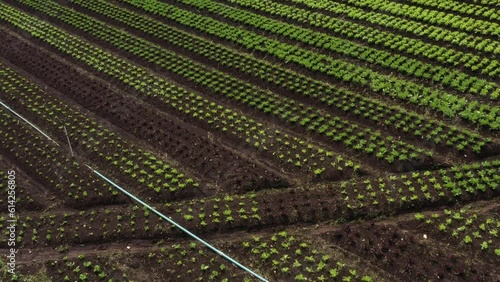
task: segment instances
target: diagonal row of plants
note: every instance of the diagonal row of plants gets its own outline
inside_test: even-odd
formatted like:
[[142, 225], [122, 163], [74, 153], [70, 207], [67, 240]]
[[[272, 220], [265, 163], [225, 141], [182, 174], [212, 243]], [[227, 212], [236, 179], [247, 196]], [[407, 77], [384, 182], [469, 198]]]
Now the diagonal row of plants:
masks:
[[[334, 231], [321, 232], [318, 236], [326, 240], [328, 244], [333, 245], [345, 251], [364, 258], [364, 263], [375, 265], [378, 269], [396, 277], [385, 281], [431, 281], [437, 278], [446, 281], [455, 281], [459, 280], [468, 281], [488, 281], [493, 280], [500, 275], [492, 263], [485, 262], [480, 259], [473, 259], [470, 255], [472, 254], [470, 249], [460, 254], [457, 250], [458, 246], [445, 240], [441, 241], [441, 237], [430, 236], [413, 231], [403, 229], [399, 226], [401, 222], [390, 223], [367, 222], [369, 223], [346, 225]], [[432, 260], [432, 273], [430, 267], [422, 266], [416, 262]]]
[[[130, 279], [126, 271], [121, 269], [118, 265], [118, 256], [112, 258], [100, 255], [85, 255], [81, 253], [76, 258], [69, 258], [66, 254], [61, 260], [51, 258], [44, 262], [47, 275], [53, 281], [112, 281], [124, 279]], [[28, 279], [20, 275], [18, 280], [22, 281]], [[36, 239], [38, 234], [37, 234], [31, 239]], [[134, 254], [134, 258], [141, 255]]]
[[473, 16], [486, 18], [490, 21], [500, 21], [500, 12], [498, 9], [494, 9], [487, 7], [451, 0], [446, 0], [437, 2], [430, 0], [411, 0], [407, 2], [419, 5], [428, 7], [437, 8], [440, 10], [446, 10], [455, 12], [463, 14], [467, 14]]
[[[348, 18], [360, 22], [364, 25], [369, 25], [371, 24], [399, 31], [406, 35], [413, 34], [440, 44], [452, 44], [455, 49], [461, 49], [465, 47], [469, 49], [468, 51], [476, 54], [480, 54], [484, 56], [491, 54], [496, 55], [500, 55], [500, 42], [496, 41], [476, 35], [471, 35], [464, 32], [452, 30], [429, 24], [420, 23], [420, 22], [373, 11], [368, 11], [342, 3], [325, 0], [277, 0], [289, 3], [289, 2], [300, 5], [337, 16]], [[478, 62], [465, 62], [465, 66], [473, 71], [479, 71], [483, 74], [488, 74], [492, 76], [498, 71], [495, 69], [490, 69], [482, 68], [486, 65], [481, 65], [481, 68], [476, 68]], [[487, 60], [482, 63], [487, 64]]]
[[251, 51], [258, 51], [275, 56], [285, 63], [292, 62], [312, 71], [322, 73], [346, 83], [355, 83], [364, 87], [368, 86], [377, 93], [404, 101], [408, 101], [414, 104], [440, 111], [446, 116], [451, 117], [459, 116], [470, 122], [483, 125], [488, 128], [496, 130], [500, 129], [500, 117], [498, 117], [498, 107], [492, 107], [486, 104], [482, 104], [477, 101], [469, 101], [463, 97], [459, 97], [443, 91], [431, 89], [418, 84], [391, 76], [381, 74], [365, 68], [333, 59], [328, 56], [312, 52], [299, 47], [286, 44], [216, 20], [209, 17], [199, 15], [162, 2], [154, 1], [145, 2], [132, 0], [121, 0], [127, 3], [150, 12], [180, 23], [186, 26], [237, 44]]
[[427, 231], [431, 233], [438, 234], [457, 243], [464, 248], [476, 247], [474, 249], [481, 252], [481, 257], [492, 260], [500, 258], [500, 240], [499, 236], [500, 228], [500, 219], [498, 207], [490, 207], [487, 211], [473, 210], [469, 205], [462, 208], [453, 210], [445, 209], [440, 213], [417, 213], [415, 216], [416, 221], [423, 223], [420, 232]]
[[[499, 62], [495, 60], [427, 43], [421, 40], [409, 38], [404, 36], [328, 16], [321, 13], [286, 5], [268, 0], [251, 1], [247, 0], [227, 0], [242, 7], [248, 7], [263, 12], [271, 16], [278, 16], [326, 30], [328, 34], [289, 24], [255, 14], [248, 14], [246, 18], [242, 16], [237, 17], [230, 11], [235, 9], [217, 5], [208, 8], [209, 10], [260, 29], [272, 32], [323, 49], [398, 71], [402, 74], [430, 80], [452, 88], [463, 93], [471, 93], [487, 97], [496, 101], [500, 95], [500, 89], [496, 83], [487, 81], [457, 70], [453, 70], [435, 64], [442, 63], [449, 64], [453, 67], [468, 64], [477, 71], [481, 69], [487, 74], [491, 74], [492, 81], [500, 75]], [[398, 53], [393, 53], [366, 46], [366, 42], [385, 48], [390, 49]], [[414, 59], [398, 54], [403, 52], [418, 58]], [[352, 42], [342, 38], [348, 38], [361, 41], [361, 44]], [[340, 37], [330, 36], [332, 32]], [[422, 58], [430, 62], [428, 63], [422, 62]]]
[[[209, 251], [202, 245], [193, 240], [180, 239], [175, 241], [163, 241], [148, 248], [142, 248], [133, 252], [122, 252], [117, 249], [109, 250], [105, 253], [97, 254], [87, 250], [79, 250], [77, 254], [67, 254], [62, 257], [48, 257], [43, 266], [52, 281], [105, 281], [109, 282], [118, 281], [161, 281], [161, 277], [166, 277], [173, 281], [219, 281], [223, 282], [236, 281], [250, 282], [254, 281], [249, 274], [232, 264], [214, 252]], [[148, 276], [140, 271], [132, 271], [123, 267], [132, 260], [138, 261], [140, 265], [147, 265], [147, 272], [154, 275]], [[30, 279], [20, 275], [19, 281]], [[169, 264], [168, 271], [164, 266]], [[222, 247], [217, 248], [227, 250]], [[38, 233], [35, 238], [39, 237]]]
[[[0, 79], [0, 86], [3, 92], [0, 96], [3, 101], [15, 107], [16, 111], [24, 115], [29, 116], [43, 126], [44, 130], [51, 135], [57, 137], [61, 144], [65, 144], [64, 127], [65, 126], [73, 146], [80, 156], [84, 156], [101, 166], [104, 171], [109, 171], [119, 179], [128, 184], [143, 195], [156, 196], [166, 199], [172, 199], [174, 193], [183, 189], [192, 190], [199, 185], [195, 180], [184, 173], [181, 169], [174, 167], [155, 156], [150, 152], [137, 147], [104, 127], [94, 119], [87, 116], [76, 108], [43, 91], [35, 85], [2, 64], [0, 67], [2, 71]], [[118, 194], [118, 190], [112, 190], [113, 194]], [[27, 94], [26, 89], [31, 89]]]
[[[70, 64], [66, 61], [59, 60], [49, 52], [28, 43], [15, 35], [7, 34], [0, 27], [0, 36], [5, 40], [0, 43], [0, 55], [28, 72], [70, 99], [122, 129], [147, 142], [157, 150], [168, 155], [172, 159], [182, 164], [184, 168], [193, 170], [193, 176], [201, 178], [208, 185], [203, 185], [203, 192], [208, 193], [209, 184], [217, 183], [224, 189], [238, 190], [245, 188], [257, 189], [286, 185], [284, 180], [260, 166], [231, 152], [216, 142], [211, 142], [206, 133], [196, 128], [192, 128], [146, 104], [126, 93], [114, 91], [103, 82], [97, 79], [89, 73], [85, 73], [78, 67]], [[245, 171], [245, 175], [241, 175], [241, 171]], [[194, 142], [196, 146], [189, 145]]]
[[[197, 199], [164, 205], [170, 209], [165, 212], [183, 224], [204, 229], [218, 229], [213, 226], [227, 223], [231, 223], [232, 227], [248, 224], [260, 224], [269, 223], [273, 225], [306, 222], [314, 222], [331, 219], [346, 220], [358, 217], [374, 217], [381, 214], [388, 214], [418, 207], [426, 207], [452, 203], [469, 199], [485, 199], [500, 193], [500, 160], [480, 162], [433, 171], [422, 171], [393, 175], [388, 178], [376, 178], [372, 177], [362, 180], [352, 180], [325, 186], [311, 187], [300, 187], [271, 191], [261, 191], [244, 195], [223, 195], [206, 199], [202, 203]], [[280, 212], [286, 214], [285, 220], [279, 216]], [[308, 207], [308, 200], [317, 204]], [[214, 205], [219, 209], [211, 209]], [[311, 211], [313, 215], [307, 213]], [[208, 218], [211, 213], [212, 217]]]
[[349, 207], [356, 208], [364, 208], [388, 212], [405, 207], [426, 207], [431, 203], [436, 204], [452, 203], [469, 199], [474, 195], [478, 198], [486, 199], [496, 196], [500, 191], [500, 160], [481, 162], [432, 171], [418, 171], [397, 175], [390, 175], [388, 179], [384, 178], [370, 178], [356, 183], [351, 181], [341, 182], [341, 194]]
[[[307, 222], [316, 222], [334, 218], [338, 220], [347, 220], [357, 217], [374, 217], [381, 214], [388, 214], [418, 207], [426, 207], [452, 203], [469, 199], [485, 199], [498, 194], [500, 190], [499, 180], [500, 160], [494, 160], [433, 171], [426, 171], [392, 175], [387, 178], [369, 178], [362, 180], [345, 181], [328, 186], [308, 187], [299, 187], [276, 191], [261, 191], [256, 193], [244, 195], [228, 195], [210, 198], [201, 203], [198, 199], [166, 205], [169, 209], [167, 213], [180, 222], [193, 227], [201, 226], [200, 232], [211, 229], [218, 230], [213, 225], [233, 224], [227, 228], [248, 224], [261, 224], [268, 223], [274, 225]], [[317, 205], [308, 207], [308, 201], [313, 202]], [[286, 214], [286, 219], [281, 218], [280, 213]], [[215, 205], [219, 210], [211, 208]], [[313, 214], [307, 214], [310, 210]], [[297, 209], [296, 213], [291, 210]], [[211, 213], [212, 217], [208, 218]]]
[[[23, 170], [18, 167], [10, 160], [9, 160], [4, 156], [0, 154], [0, 179], [8, 179], [8, 171], [14, 169], [16, 176], [16, 194], [18, 195], [15, 200], [15, 203], [18, 210], [31, 212], [32, 211], [40, 211], [46, 208], [47, 199], [54, 197], [53, 193], [39, 184]], [[6, 195], [9, 193], [8, 180], [0, 184], [0, 191]], [[0, 205], [8, 206], [8, 204], [13, 201], [7, 197], [0, 199]]]
[[348, 262], [347, 264], [337, 257], [333, 258], [328, 254], [331, 254], [333, 249], [318, 243], [318, 238], [305, 237], [301, 234], [290, 234], [286, 231], [282, 231], [274, 234], [262, 236], [261, 235], [255, 236], [240, 243], [236, 250], [239, 250], [238, 256], [252, 261], [257, 269], [265, 269], [270, 272], [274, 281], [283, 281], [290, 280], [295, 274], [295, 281], [360, 281], [364, 282], [379, 281], [383, 281], [375, 271], [365, 265], [358, 265], [355, 267]]
[[[372, 124], [390, 126], [392, 130], [397, 130], [402, 134], [411, 134], [417, 138], [431, 141], [435, 144], [451, 146], [458, 150], [472, 150], [477, 153], [481, 152], [482, 147], [490, 140], [485, 140], [478, 134], [455, 128], [451, 128], [442, 122], [429, 119], [412, 112], [408, 113], [398, 107], [391, 106], [376, 100], [342, 89], [337, 89], [326, 83], [320, 82], [281, 67], [253, 57], [193, 35], [173, 28], [152, 19], [102, 1], [75, 1], [79, 4], [93, 11], [123, 23], [165, 42], [193, 52], [226, 67], [249, 74], [255, 78], [267, 81], [275, 86], [284, 88], [289, 92], [299, 94], [305, 99], [313, 99], [319, 103], [347, 114], [353, 113], [359, 118]], [[330, 137], [336, 133], [323, 126], [319, 128], [319, 132]], [[313, 122], [308, 126], [316, 128], [320, 125]]]
[[[145, 69], [132, 64], [91, 44], [38, 19], [4, 4], [0, 2], [0, 18], [7, 22], [56, 48], [63, 53], [69, 55], [87, 65], [99, 73], [104, 74], [121, 82], [143, 95], [161, 101], [158, 105], [162, 105], [207, 128], [230, 137], [234, 140], [245, 143], [290, 171], [296, 170], [313, 175], [319, 175], [323, 173], [337, 177], [349, 175], [360, 167], [351, 160], [345, 159], [339, 155], [275, 128], [270, 128], [244, 115], [238, 113], [204, 97], [174, 85], [159, 76], [150, 73]], [[184, 65], [177, 70], [181, 71], [188, 66]], [[117, 39], [117, 43], [122, 43], [122, 39]], [[162, 65], [168, 65], [164, 59]], [[145, 51], [137, 50], [146, 55]]]
[[[235, 195], [227, 194], [206, 198], [161, 204], [157, 209], [196, 234], [212, 234], [244, 229], [253, 229], [303, 223], [316, 223], [333, 220], [340, 221], [374, 217], [402, 212], [412, 209], [453, 203], [459, 201], [469, 201], [475, 199], [485, 199], [496, 195], [500, 192], [498, 183], [500, 167], [500, 161], [496, 160], [449, 168], [438, 171], [426, 171], [397, 175], [393, 175], [388, 179], [367, 179], [359, 181], [349, 181], [315, 187], [301, 187]], [[46, 214], [38, 214], [35, 219], [30, 215], [22, 215], [23, 226], [24, 246], [48, 245], [52, 246], [64, 243], [76, 244], [97, 242], [102, 243], [118, 239], [148, 239], [183, 236], [179, 230], [165, 226], [165, 222], [154, 216], [147, 209], [136, 206], [130, 207], [104, 207], [83, 211], [51, 211]], [[484, 186], [475, 188], [468, 184], [477, 181]], [[362, 197], [349, 197], [358, 192]], [[373, 192], [377, 194], [376, 198], [371, 196]], [[3, 222], [0, 216], [0, 227]]]
[[[99, 38], [161, 66], [162, 62], [167, 62], [166, 69], [179, 73], [187, 79], [206, 86], [212, 91], [238, 101], [243, 104], [259, 110], [266, 113], [270, 113], [286, 122], [293, 123], [313, 132], [324, 126], [331, 127], [334, 132], [329, 140], [346, 145], [349, 148], [364, 152], [366, 146], [370, 147], [373, 153], [380, 156], [380, 158], [390, 163], [397, 161], [413, 161], [421, 159], [423, 155], [423, 150], [412, 145], [396, 140], [392, 137], [384, 137], [378, 132], [369, 128], [362, 128], [338, 117], [334, 117], [315, 108], [258, 88], [242, 82], [231, 76], [213, 69], [208, 68], [198, 63], [182, 57], [129, 34], [108, 26], [101, 22], [93, 20], [87, 16], [75, 12], [48, 1], [43, 4], [32, 3], [34, 7], [52, 16], [56, 16], [62, 20], [76, 27], [89, 32]], [[309, 126], [312, 122], [316, 122], [316, 126]], [[182, 65], [182, 70], [175, 71]]]
[[496, 0], [471, 0], [472, 2], [476, 4], [480, 4], [488, 6], [495, 6], [500, 7], [500, 2], [499, 2]]
[[399, 3], [386, 0], [338, 0], [352, 5], [373, 10], [379, 10], [386, 13], [421, 21], [426, 23], [435, 24], [452, 28], [474, 34], [481, 33], [479, 34], [490, 36], [494, 39], [498, 39], [500, 35], [500, 25], [496, 23], [465, 17], [455, 15], [441, 11], [439, 11], [428, 9], [423, 9], [419, 7], [407, 5], [403, 3]]

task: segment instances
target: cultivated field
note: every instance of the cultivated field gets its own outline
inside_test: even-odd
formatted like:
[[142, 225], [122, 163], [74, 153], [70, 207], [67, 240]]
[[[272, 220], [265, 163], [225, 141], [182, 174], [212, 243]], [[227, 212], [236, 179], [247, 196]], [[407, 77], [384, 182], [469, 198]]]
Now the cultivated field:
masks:
[[269, 281], [500, 281], [500, 0], [21, 0], [0, 0], [0, 253], [0, 281], [259, 281], [256, 277], [203, 245], [121, 191], [116, 184]]

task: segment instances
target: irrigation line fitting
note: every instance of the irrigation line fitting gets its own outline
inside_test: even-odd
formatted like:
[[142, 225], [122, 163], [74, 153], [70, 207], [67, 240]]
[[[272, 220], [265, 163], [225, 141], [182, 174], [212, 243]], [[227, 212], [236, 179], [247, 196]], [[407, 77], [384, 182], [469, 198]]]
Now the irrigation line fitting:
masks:
[[58, 146], [60, 145], [55, 141], [55, 140], [50, 137], [40, 129], [32, 123], [22, 116], [16, 112], [7, 105], [1, 101], [0, 100], [0, 105], [1, 105], [9, 111], [16, 115], [18, 117], [25, 122], [35, 129], [49, 140], [53, 142]]
[[256, 273], [251, 270], [227, 255], [221, 251], [199, 237], [192, 233], [188, 230], [173, 220], [161, 213], [151, 206], [135, 196], [109, 179], [105, 176], [88, 165], [86, 165], [88, 168], [100, 177], [118, 189], [126, 195], [147, 208], [154, 213], [167, 221], [178, 228], [182, 231], [187, 234], [194, 239], [198, 241], [213, 251], [217, 254], [253, 276], [261, 281], [265, 282], [269, 282], [268, 280]]

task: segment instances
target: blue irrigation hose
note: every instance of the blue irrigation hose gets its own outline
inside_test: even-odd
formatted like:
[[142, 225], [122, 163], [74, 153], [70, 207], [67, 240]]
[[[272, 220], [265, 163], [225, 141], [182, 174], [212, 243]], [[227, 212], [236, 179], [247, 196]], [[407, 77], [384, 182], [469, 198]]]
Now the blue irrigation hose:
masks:
[[205, 241], [194, 234], [168, 217], [164, 215], [146, 203], [124, 189], [88, 165], [85, 165], [92, 171], [106, 181], [142, 205], [146, 207], [154, 213], [174, 225], [181, 230], [213, 251], [224, 258], [261, 281], [268, 282], [268, 280], [256, 273], [230, 257], [210, 244]]
[[7, 105], [0, 101], [0, 105], [1, 105], [8, 110], [27, 123], [31, 126], [48, 139], [55, 143], [55, 144], [59, 146], [59, 145], [56, 141], [51, 138], [36, 126], [30, 122], [22, 116], [16, 112]]

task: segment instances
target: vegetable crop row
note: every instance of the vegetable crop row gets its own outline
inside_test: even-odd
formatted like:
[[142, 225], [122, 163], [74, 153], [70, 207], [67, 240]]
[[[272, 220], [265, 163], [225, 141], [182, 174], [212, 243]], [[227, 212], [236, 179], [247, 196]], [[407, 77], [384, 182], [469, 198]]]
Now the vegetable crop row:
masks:
[[425, 223], [424, 229], [434, 231], [433, 233], [440, 233], [463, 246], [471, 246], [475, 249], [485, 253], [489, 253], [493, 257], [500, 257], [500, 240], [498, 239], [500, 230], [500, 218], [492, 210], [487, 214], [479, 214], [467, 207], [456, 210], [444, 210], [444, 214], [440, 215], [439, 213], [426, 214], [418, 213], [414, 216], [416, 220]]
[[[25, 247], [38, 245], [43, 246], [55, 246], [63, 244], [94, 243], [103, 243], [118, 239], [149, 239], [181, 236], [182, 233], [148, 210], [135, 205], [124, 207], [110, 207], [96, 208], [89, 210], [63, 212], [57, 211], [20, 216], [19, 240]], [[168, 202], [157, 209], [196, 234], [217, 232], [221, 231], [254, 226], [262, 226], [266, 224], [271, 224], [265, 213], [261, 208], [261, 204], [265, 204], [260, 198], [257, 202], [255, 194], [245, 194], [241, 195], [226, 195], [222, 197], [216, 197], [178, 202]], [[0, 227], [7, 223], [5, 217], [0, 217]]]
[[372, 281], [372, 277], [368, 274], [366, 269], [357, 269], [333, 258], [326, 252], [313, 246], [318, 244], [300, 236], [293, 236], [286, 231], [282, 231], [268, 236], [255, 236], [250, 240], [243, 241], [241, 244], [243, 250], [241, 251], [242, 257], [248, 258], [252, 261], [260, 268], [270, 269], [277, 281], [288, 280], [293, 276], [295, 281]]
[[45, 264], [51, 279], [59, 279], [56, 281], [104, 281], [113, 282], [113, 279], [127, 279], [127, 275], [114, 267], [110, 267], [110, 262], [103, 262], [101, 265], [98, 260], [94, 258], [86, 258], [85, 255], [81, 254], [76, 258], [70, 259], [65, 255], [61, 260], [47, 261]]
[[[157, 250], [153, 250], [148, 253], [143, 252], [137, 255], [141, 260], [142, 264], [150, 266], [156, 272], [163, 277], [168, 277], [173, 280], [178, 281], [220, 281], [224, 282], [237, 281], [249, 282], [253, 281], [248, 274], [218, 255], [197, 242], [191, 241], [183, 241], [179, 242], [167, 242], [158, 244]], [[169, 265], [168, 270], [164, 266]]]
[[480, 162], [433, 171], [422, 171], [393, 175], [383, 178], [368, 178], [363, 180], [347, 181], [330, 185], [306, 188], [292, 188], [282, 191], [260, 191], [256, 193], [241, 195], [228, 195], [202, 200], [195, 199], [179, 203], [165, 205], [165, 213], [170, 214], [180, 222], [200, 229], [201, 233], [223, 227], [224, 223], [229, 224], [233, 227], [290, 224], [300, 222], [315, 222], [334, 218], [346, 220], [355, 217], [373, 217], [380, 214], [388, 214], [396, 211], [419, 207], [424, 207], [473, 199], [489, 198], [500, 193], [500, 160]]
[[500, 25], [496, 23], [451, 14], [440, 11], [426, 9], [401, 3], [393, 2], [386, 0], [341, 0], [355, 6], [366, 8], [373, 10], [378, 10], [395, 15], [421, 21], [427, 23], [440, 25], [471, 33], [479, 33], [483, 35], [489, 35], [496, 39], [500, 36]]
[[[0, 205], [8, 206], [8, 203], [15, 203], [19, 210], [30, 211], [38, 211], [44, 209], [46, 206], [42, 195], [33, 192], [41, 188], [34, 184], [32, 179], [25, 174], [25, 172], [16, 167], [12, 162], [8, 160], [3, 156], [0, 155], [0, 180], [4, 180], [0, 184], [0, 191], [6, 195], [8, 195], [10, 190], [8, 183], [8, 178], [7, 171], [14, 170], [17, 177], [16, 182], [16, 192], [15, 201], [8, 197], [0, 198]], [[49, 190], [43, 190], [48, 194], [50, 194]]]
[[500, 12], [498, 9], [494, 9], [487, 7], [466, 3], [457, 1], [447, 0], [437, 2], [430, 0], [410, 0], [411, 3], [429, 7], [436, 8], [440, 10], [444, 10], [451, 11], [474, 16], [488, 18], [486, 19], [500, 21]]
[[488, 198], [492, 195], [497, 195], [500, 191], [500, 160], [485, 162], [453, 167], [448, 169], [442, 169], [435, 171], [418, 171], [406, 174], [390, 175], [388, 180], [384, 178], [369, 179], [356, 183], [346, 181], [341, 183], [341, 192], [348, 206], [353, 208], [365, 208], [369, 210], [388, 211], [405, 207], [421, 207], [433, 203], [446, 203], [455, 202], [460, 199], [464, 200], [474, 197]]

